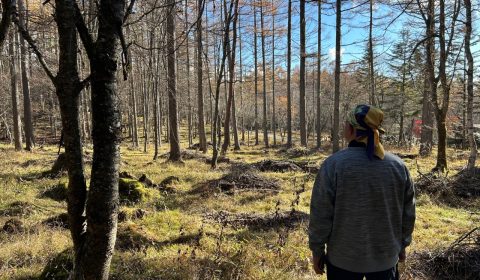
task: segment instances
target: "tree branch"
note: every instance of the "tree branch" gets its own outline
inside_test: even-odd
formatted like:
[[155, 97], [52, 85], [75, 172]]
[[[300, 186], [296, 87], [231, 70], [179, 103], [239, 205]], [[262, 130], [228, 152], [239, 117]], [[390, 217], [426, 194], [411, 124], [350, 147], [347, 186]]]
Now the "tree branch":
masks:
[[124, 16], [123, 21], [125, 23], [130, 15], [131, 14], [132, 14], [135, 3], [135, 0], [131, 0], [129, 5]]
[[76, 1], [73, 1], [75, 12], [75, 25], [80, 36], [80, 38], [86, 51], [87, 55], [90, 60], [93, 60], [94, 52], [94, 43], [93, 39], [90, 34], [83, 17], [79, 8]]
[[49, 78], [52, 82], [54, 85], [56, 82], [56, 78], [44, 60], [43, 57], [42, 53], [41, 53], [36, 45], [34, 40], [30, 35], [28, 31], [20, 22], [18, 18], [16, 13], [14, 13], [13, 17], [12, 15], [12, 20], [18, 28], [21, 35], [27, 42], [37, 57], [37, 58], [45, 72]]
[[92, 75], [88, 75], [83, 81], [80, 81], [79, 85], [79, 89], [78, 91], [79, 93], [90, 84], [91, 76]]

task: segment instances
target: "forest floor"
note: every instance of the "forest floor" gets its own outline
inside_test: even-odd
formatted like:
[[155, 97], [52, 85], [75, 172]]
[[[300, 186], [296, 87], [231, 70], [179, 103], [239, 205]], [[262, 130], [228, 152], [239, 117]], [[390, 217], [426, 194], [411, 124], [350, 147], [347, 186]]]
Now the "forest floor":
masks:
[[[193, 150], [188, 150], [183, 164], [169, 164], [164, 156], [153, 162], [151, 154], [123, 146], [121, 169], [138, 179], [144, 173], [156, 186], [147, 187], [140, 202], [122, 202], [116, 249], [111, 268], [111, 279], [324, 279], [315, 275], [311, 267], [307, 235], [310, 195], [317, 168], [329, 153], [295, 148], [288, 150], [280, 148], [242, 147], [241, 151], [228, 153], [229, 162], [221, 162], [217, 170], [211, 170], [202, 154]], [[62, 213], [66, 213], [64, 185], [68, 179], [65, 174], [57, 178], [42, 177], [42, 173], [50, 169], [57, 156], [57, 147], [51, 146], [38, 147], [32, 152], [15, 152], [12, 146], [0, 144], [0, 229], [0, 271], [0, 279], [63, 279], [70, 265], [72, 241]], [[407, 262], [401, 269], [405, 279], [455, 279], [433, 276], [424, 271], [426, 264], [447, 248], [462, 235], [480, 224], [480, 201], [474, 192], [473, 198], [444, 201], [426, 191], [420, 191], [417, 197], [417, 220], [412, 244], [409, 248]], [[410, 159], [405, 160], [415, 180], [434, 180], [425, 175], [435, 164], [434, 157]], [[468, 155], [465, 151], [451, 149], [448, 153], [449, 173], [450, 178], [464, 166]], [[261, 165], [253, 165], [266, 159], [273, 160], [289, 160], [297, 165], [283, 164], [272, 171], [268, 162]], [[85, 159], [88, 179], [93, 151], [87, 145]], [[392, 150], [404, 154], [415, 154], [415, 151]], [[162, 145], [161, 154], [166, 155], [168, 145]]]

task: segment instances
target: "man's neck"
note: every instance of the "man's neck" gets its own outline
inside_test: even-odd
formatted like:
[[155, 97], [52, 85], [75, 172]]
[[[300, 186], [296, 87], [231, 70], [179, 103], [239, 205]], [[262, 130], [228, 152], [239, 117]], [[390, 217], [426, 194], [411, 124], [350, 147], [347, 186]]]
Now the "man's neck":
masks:
[[348, 145], [348, 147], [361, 147], [366, 148], [366, 144], [362, 142], [359, 142], [355, 140], [351, 140]]

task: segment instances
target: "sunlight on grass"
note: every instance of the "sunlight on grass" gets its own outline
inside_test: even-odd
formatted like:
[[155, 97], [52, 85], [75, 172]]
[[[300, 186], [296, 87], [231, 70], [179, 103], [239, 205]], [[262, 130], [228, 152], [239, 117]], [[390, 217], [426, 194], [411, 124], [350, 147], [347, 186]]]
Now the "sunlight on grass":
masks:
[[[140, 249], [116, 250], [112, 265], [112, 279], [152, 279], [158, 277], [165, 279], [324, 279], [315, 275], [311, 268], [307, 234], [307, 221], [292, 227], [268, 227], [260, 229], [245, 227], [233, 227], [208, 218], [209, 214], [225, 211], [239, 214], [274, 215], [276, 211], [288, 213], [292, 210], [309, 213], [310, 195], [315, 175], [301, 172], [261, 172], [268, 180], [278, 180], [282, 186], [279, 192], [238, 191], [233, 194], [214, 192], [197, 193], [193, 191], [212, 180], [216, 180], [230, 172], [230, 164], [222, 163], [216, 171], [204, 162], [204, 154], [194, 151], [189, 151], [196, 159], [186, 159], [183, 164], [167, 163], [165, 155], [153, 162], [151, 153], [146, 153], [124, 146], [122, 150], [122, 170], [138, 178], [145, 173], [156, 185], [171, 175], [177, 177], [170, 187], [176, 191], [171, 193], [151, 188], [149, 198], [137, 204], [121, 205], [129, 220], [120, 223], [119, 229], [130, 228], [146, 235], [147, 240], [155, 240], [155, 246], [143, 244]], [[1, 144], [0, 157], [5, 159], [1, 170], [0, 219], [1, 226], [12, 217], [20, 219], [26, 228], [25, 232], [12, 234], [0, 233], [0, 279], [23, 279], [40, 275], [48, 261], [71, 245], [69, 230], [48, 227], [42, 224], [45, 219], [66, 212], [66, 203], [41, 196], [45, 191], [67, 180], [66, 176], [54, 179], [40, 177], [41, 173], [50, 169], [57, 156], [57, 148], [53, 146], [42, 147], [31, 153], [14, 151], [11, 146]], [[417, 198], [417, 219], [414, 237], [410, 252], [430, 250], [446, 247], [460, 235], [480, 222], [480, 215], [463, 209], [446, 206], [433, 201], [426, 194]], [[255, 163], [265, 159], [292, 160], [296, 162], [308, 162], [317, 166], [329, 155], [325, 152], [319, 152], [297, 149], [294, 156], [271, 149], [250, 146], [236, 152], [229, 152], [228, 156], [232, 162]], [[414, 178], [429, 171], [436, 163], [433, 157], [405, 160]], [[450, 176], [456, 173], [466, 162], [465, 155], [452, 149], [449, 153]], [[89, 178], [92, 150], [87, 147], [90, 159], [86, 161], [86, 174]], [[135, 212], [139, 209], [145, 210], [145, 216], [134, 218]], [[162, 145], [160, 155], [167, 154], [168, 145]], [[415, 151], [393, 149], [398, 153], [415, 153]]]

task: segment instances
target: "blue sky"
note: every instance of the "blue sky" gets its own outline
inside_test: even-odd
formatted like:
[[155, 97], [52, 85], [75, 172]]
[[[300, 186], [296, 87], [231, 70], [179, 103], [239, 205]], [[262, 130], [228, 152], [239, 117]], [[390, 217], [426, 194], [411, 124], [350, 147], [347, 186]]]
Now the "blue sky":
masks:
[[[375, 54], [378, 63], [388, 59], [388, 54], [398, 37], [399, 32], [405, 24], [416, 38], [424, 34], [424, 23], [412, 16], [405, 14], [401, 15], [396, 21], [392, 22], [402, 11], [383, 6], [374, 6], [374, 37], [376, 41]], [[352, 61], [360, 59], [364, 54], [368, 37], [368, 24], [369, 20], [368, 5], [354, 10], [343, 12], [342, 17], [342, 64], [347, 64]], [[322, 50], [323, 60], [322, 67], [329, 67], [334, 59], [335, 47], [335, 12], [330, 5], [323, 5], [322, 16]], [[286, 48], [287, 0], [274, 1], [279, 9], [275, 22], [277, 34], [275, 51], [276, 65], [286, 66]], [[253, 37], [250, 33], [253, 22], [252, 12], [247, 6], [241, 10], [243, 21], [243, 37], [244, 46], [243, 55], [244, 63], [253, 67]], [[306, 3], [307, 53], [317, 53], [317, 3]], [[299, 55], [299, 1], [293, 1], [292, 38], [292, 68], [298, 67]], [[270, 49], [272, 41], [267, 37], [267, 62], [271, 59]], [[343, 5], [342, 10], [347, 10], [360, 1], [356, 0]], [[265, 16], [266, 29], [270, 28], [271, 16]], [[478, 44], [472, 48], [474, 52], [480, 52]], [[476, 23], [473, 34], [478, 41], [478, 32], [476, 32]], [[307, 63], [314, 63], [316, 58], [308, 58]], [[261, 51], [261, 42], [259, 37], [258, 42], [258, 50]], [[256, 19], [260, 22], [259, 12]], [[259, 64], [262, 59], [259, 55]], [[359, 10], [365, 11], [359, 14]], [[285, 33], [281, 34], [283, 28]], [[477, 19], [479, 15], [474, 15]]]

